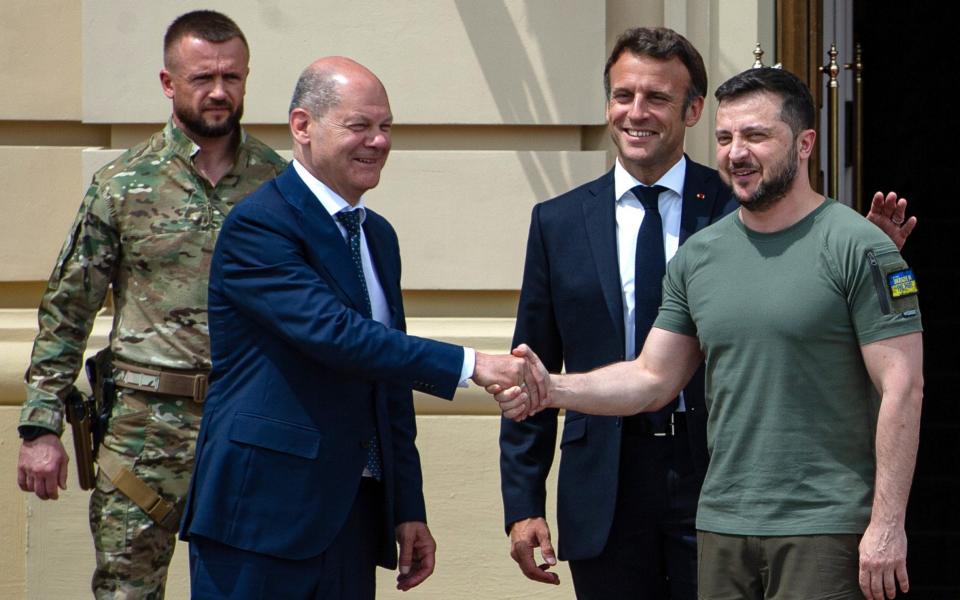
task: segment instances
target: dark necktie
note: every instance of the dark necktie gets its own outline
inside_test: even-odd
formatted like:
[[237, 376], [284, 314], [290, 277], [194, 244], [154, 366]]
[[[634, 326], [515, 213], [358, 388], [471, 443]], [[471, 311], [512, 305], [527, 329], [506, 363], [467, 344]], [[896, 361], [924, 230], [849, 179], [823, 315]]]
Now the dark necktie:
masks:
[[348, 235], [347, 241], [355, 271], [360, 279], [366, 311], [365, 316], [372, 318], [372, 309], [362, 265], [361, 245], [360, 210], [342, 210], [336, 214], [336, 217], [346, 230]]
[[662, 219], [658, 209], [658, 198], [660, 193], [667, 189], [662, 186], [638, 186], [631, 190], [644, 207], [644, 214], [637, 238], [635, 265], [635, 325], [636, 355], [640, 354], [641, 349], [657, 315], [662, 295], [662, 280], [665, 273], [666, 261], [665, 257]]
[[[658, 207], [658, 200], [660, 193], [668, 189], [662, 186], [641, 186], [635, 186], [632, 191], [644, 208], [644, 215], [637, 239], [635, 266], [635, 327], [636, 355], [638, 356], [657, 316], [662, 297], [662, 281], [665, 273], [666, 265], [662, 219]], [[656, 413], [650, 413], [645, 416], [655, 430], [661, 431], [670, 418], [670, 413], [677, 409], [677, 401], [675, 400]]]
[[[344, 227], [347, 231], [347, 241], [350, 251], [351, 258], [361, 283], [365, 305], [365, 316], [372, 318], [372, 308], [363, 270], [361, 248], [360, 211], [345, 209], [335, 214], [336, 218]], [[380, 457], [378, 438], [376, 432], [369, 441], [366, 466], [367, 471], [377, 480], [382, 480], [382, 465]]]

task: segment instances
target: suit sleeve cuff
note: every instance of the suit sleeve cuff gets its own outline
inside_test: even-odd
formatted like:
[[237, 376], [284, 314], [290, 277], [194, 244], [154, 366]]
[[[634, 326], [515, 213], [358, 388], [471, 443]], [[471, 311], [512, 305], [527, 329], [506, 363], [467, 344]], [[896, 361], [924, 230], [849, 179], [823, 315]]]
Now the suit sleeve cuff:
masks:
[[458, 387], [464, 388], [468, 387], [468, 381], [474, 373], [476, 360], [476, 353], [475, 349], [467, 347], [463, 347], [464, 356], [460, 379]]

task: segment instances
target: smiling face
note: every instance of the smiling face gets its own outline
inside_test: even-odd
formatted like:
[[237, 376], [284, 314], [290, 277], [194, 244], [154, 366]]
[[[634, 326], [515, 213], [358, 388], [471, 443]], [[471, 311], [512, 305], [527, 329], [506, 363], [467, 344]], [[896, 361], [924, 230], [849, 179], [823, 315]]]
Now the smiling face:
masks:
[[684, 111], [684, 104], [690, 84], [690, 75], [679, 57], [663, 60], [625, 51], [610, 68], [610, 93], [606, 113], [609, 132], [617, 149], [621, 163], [635, 178], [646, 184], [653, 184], [682, 157], [685, 129], [696, 124], [702, 111], [703, 97], [696, 97]]
[[160, 76], [164, 94], [173, 101], [174, 122], [192, 138], [215, 138], [232, 134], [236, 129], [242, 116], [249, 55], [246, 45], [240, 38], [233, 38], [224, 42], [214, 43], [188, 35], [180, 39], [167, 55], [167, 66], [161, 71]]
[[716, 130], [718, 170], [724, 182], [732, 188], [734, 195], [744, 208], [756, 212], [767, 210], [790, 193], [799, 171], [801, 154], [808, 157], [812, 130], [807, 130], [795, 137], [790, 127], [780, 116], [782, 100], [770, 92], [758, 92], [722, 101], [718, 109]]
[[308, 171], [352, 205], [356, 205], [363, 193], [377, 185], [391, 147], [391, 129], [393, 120], [386, 92], [379, 80], [371, 74], [357, 70], [336, 75], [337, 92], [341, 100], [316, 119], [304, 108], [296, 108], [290, 114], [290, 127], [296, 143], [295, 156]]

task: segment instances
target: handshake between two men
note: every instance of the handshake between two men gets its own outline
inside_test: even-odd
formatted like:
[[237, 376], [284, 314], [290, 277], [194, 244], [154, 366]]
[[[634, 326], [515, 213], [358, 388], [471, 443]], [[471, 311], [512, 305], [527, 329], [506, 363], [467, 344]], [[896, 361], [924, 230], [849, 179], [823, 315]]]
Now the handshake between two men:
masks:
[[512, 351], [512, 356], [505, 355], [494, 356], [477, 353], [477, 362], [473, 381], [484, 387], [487, 392], [494, 396], [504, 417], [520, 422], [546, 408], [553, 405], [549, 390], [551, 382], [550, 374], [535, 353], [525, 344], [521, 344]]
[[495, 397], [504, 416], [519, 422], [535, 414], [547, 406], [547, 389], [549, 382], [549, 375], [539, 359], [528, 346], [522, 344], [513, 350], [512, 355], [491, 355], [477, 352], [474, 374], [471, 379]]
[[[676, 397], [691, 378], [704, 358], [697, 338], [653, 327], [641, 352], [635, 360], [616, 363], [585, 373], [551, 375], [534, 351], [524, 343], [512, 350], [512, 357], [521, 362], [508, 363], [516, 380], [509, 380], [502, 372], [497, 380], [481, 372], [481, 353], [477, 354], [477, 369], [473, 380], [495, 397], [504, 416], [518, 422], [536, 414], [546, 408], [563, 408], [594, 415], [626, 416], [659, 410], [667, 405]], [[510, 357], [500, 356], [492, 358], [502, 361]], [[517, 381], [511, 385], [504, 385], [505, 381]]]

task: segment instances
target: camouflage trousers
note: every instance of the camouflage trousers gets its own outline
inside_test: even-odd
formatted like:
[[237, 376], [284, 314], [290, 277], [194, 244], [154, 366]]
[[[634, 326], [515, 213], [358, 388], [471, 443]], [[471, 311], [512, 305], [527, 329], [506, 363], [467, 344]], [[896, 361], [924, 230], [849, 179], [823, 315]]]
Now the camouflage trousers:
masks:
[[[117, 456], [125, 467], [169, 502], [181, 507], [186, 494], [193, 465], [195, 446], [203, 407], [189, 398], [157, 394], [121, 388], [118, 392], [110, 423], [103, 445]], [[168, 567], [176, 544], [175, 534], [160, 527], [141, 509], [115, 487], [101, 469], [90, 501], [89, 518], [96, 554], [97, 566], [91, 584], [96, 599], [163, 599]]]

